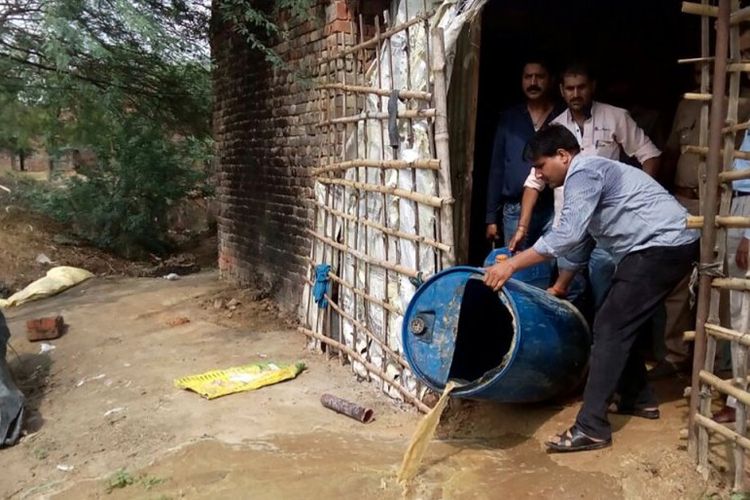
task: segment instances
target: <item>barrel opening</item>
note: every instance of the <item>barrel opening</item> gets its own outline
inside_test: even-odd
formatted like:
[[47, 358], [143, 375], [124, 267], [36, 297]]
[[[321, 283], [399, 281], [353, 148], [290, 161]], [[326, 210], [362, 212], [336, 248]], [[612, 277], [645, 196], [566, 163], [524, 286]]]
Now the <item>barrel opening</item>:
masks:
[[507, 355], [512, 347], [515, 333], [513, 314], [500, 298], [499, 294], [495, 293], [480, 280], [471, 278], [466, 284], [462, 298], [456, 337], [455, 349], [449, 375], [450, 379], [474, 381], [479, 379], [488, 372], [498, 370], [504, 363]]

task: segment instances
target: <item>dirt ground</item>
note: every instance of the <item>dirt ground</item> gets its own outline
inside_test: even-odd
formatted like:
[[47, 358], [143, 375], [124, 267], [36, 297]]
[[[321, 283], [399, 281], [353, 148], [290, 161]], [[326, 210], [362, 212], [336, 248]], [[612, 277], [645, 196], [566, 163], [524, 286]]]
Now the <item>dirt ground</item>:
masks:
[[[347, 366], [305, 349], [305, 339], [277, 314], [272, 303], [221, 283], [214, 272], [204, 272], [175, 281], [150, 278], [96, 278], [56, 297], [6, 311], [12, 333], [10, 365], [29, 401], [28, 434], [14, 447], [0, 451], [4, 470], [0, 478], [0, 495], [4, 498], [146, 498], [336, 498], [355, 495], [359, 498], [704, 498], [715, 490], [696, 475], [679, 436], [688, 407], [681, 394], [685, 380], [657, 387], [665, 402], [661, 421], [615, 417], [615, 447], [585, 454], [548, 455], [543, 452], [542, 441], [571, 422], [579, 404], [514, 406], [477, 402], [455, 402], [448, 411], [428, 452], [420, 474], [406, 490], [394, 479], [405, 447], [421, 415], [391, 400], [370, 384], [357, 382]], [[174, 378], [213, 369], [271, 360], [278, 362], [304, 361], [308, 369], [292, 381], [210, 401], [172, 386]], [[26, 342], [23, 323], [29, 318], [59, 313], [70, 326], [51, 352], [40, 354], [40, 345]], [[376, 420], [367, 426], [323, 409], [318, 400], [325, 391], [374, 408]]]

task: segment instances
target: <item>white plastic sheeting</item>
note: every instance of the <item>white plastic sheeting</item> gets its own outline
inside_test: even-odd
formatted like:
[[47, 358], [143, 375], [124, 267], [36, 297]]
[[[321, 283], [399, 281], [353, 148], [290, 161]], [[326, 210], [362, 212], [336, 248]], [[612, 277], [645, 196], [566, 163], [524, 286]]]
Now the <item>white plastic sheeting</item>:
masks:
[[[318, 203], [361, 219], [366, 219], [399, 231], [439, 241], [438, 209], [396, 196], [315, 182], [315, 196]], [[317, 210], [316, 232], [368, 256], [421, 272], [426, 277], [440, 270], [440, 256], [434, 247], [391, 235]], [[381, 45], [378, 55], [366, 72], [365, 79], [370, 87], [429, 92], [431, 88], [429, 41], [423, 23], [418, 23], [393, 36]], [[361, 121], [347, 128], [346, 144], [329, 144], [339, 151], [344, 150], [344, 159], [401, 160], [434, 159], [434, 146], [431, 135], [432, 119], [416, 118], [411, 120], [397, 120], [401, 146], [393, 149], [390, 144], [387, 123], [379, 120]], [[330, 263], [333, 271], [345, 281], [404, 312], [416, 289], [407, 276], [364, 262], [348, 252], [340, 252], [316, 240], [312, 254], [313, 264]], [[410, 393], [421, 397], [424, 389], [412, 374], [347, 319], [336, 316], [326, 329], [322, 310], [311, 302], [311, 290], [306, 286], [302, 307], [305, 322], [311, 329], [341, 341], [362, 355]], [[338, 305], [396, 353], [401, 353], [402, 314], [395, 314], [353, 292], [348, 287], [339, 287]], [[344, 178], [353, 181], [398, 188], [427, 195], [449, 197], [452, 193], [438, 193], [436, 171], [421, 169], [398, 169], [358, 168], [346, 170]], [[436, 22], [444, 30], [448, 66], [452, 67], [456, 41], [464, 23], [477, 13], [486, 0], [444, 2], [431, 20], [432, 28]], [[413, 16], [424, 12], [423, 0], [400, 1], [392, 26], [404, 23]], [[374, 112], [387, 110], [389, 98], [368, 93], [363, 111]], [[360, 377], [382, 382], [357, 360], [350, 360], [354, 372]], [[421, 101], [398, 102], [399, 111], [430, 107], [429, 103]], [[388, 383], [382, 383], [383, 391], [400, 400], [402, 395]], [[328, 135], [341, 141], [342, 134]]]

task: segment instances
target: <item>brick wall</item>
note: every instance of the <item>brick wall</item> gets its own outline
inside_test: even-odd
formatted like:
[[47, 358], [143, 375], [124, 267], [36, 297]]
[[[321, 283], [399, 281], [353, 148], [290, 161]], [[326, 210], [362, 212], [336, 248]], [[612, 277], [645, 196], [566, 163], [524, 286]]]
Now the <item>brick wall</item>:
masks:
[[351, 2], [331, 0], [321, 3], [310, 18], [302, 22], [286, 19], [279, 20], [289, 28], [290, 38], [274, 47], [287, 65], [283, 68], [276, 68], [264, 61], [263, 56], [249, 48], [246, 42], [225, 25], [215, 21], [211, 41], [214, 64], [214, 132], [217, 150], [217, 186], [220, 209], [217, 219], [219, 247], [219, 266], [222, 277], [242, 285], [253, 284], [259, 279], [271, 284], [273, 295], [284, 309], [294, 310], [300, 301], [302, 278], [306, 273], [311, 240], [304, 230], [312, 227], [313, 212], [307, 201], [312, 197], [312, 181], [307, 171], [317, 164], [321, 137], [317, 133], [316, 125], [320, 119], [314, 90], [315, 80], [310, 78], [325, 47], [343, 33], [353, 33]]

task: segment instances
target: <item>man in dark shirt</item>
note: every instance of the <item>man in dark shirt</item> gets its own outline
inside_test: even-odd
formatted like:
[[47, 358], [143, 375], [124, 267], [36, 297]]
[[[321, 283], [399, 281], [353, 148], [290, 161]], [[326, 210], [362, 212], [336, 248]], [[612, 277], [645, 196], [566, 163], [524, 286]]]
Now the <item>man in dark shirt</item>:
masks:
[[486, 237], [492, 241], [500, 239], [498, 228], [501, 208], [504, 242], [507, 245], [518, 229], [526, 234], [525, 244], [532, 245], [551, 221], [553, 210], [551, 190], [546, 190], [536, 207], [529, 227], [518, 227], [524, 182], [531, 168], [529, 163], [523, 157], [523, 152], [527, 142], [533, 137], [535, 133], [553, 119], [565, 108], [555, 102], [552, 96], [553, 83], [548, 63], [537, 59], [528, 59], [523, 68], [521, 84], [526, 98], [526, 102], [510, 107], [501, 114], [495, 136], [488, 183], [486, 221], [487, 226]]

